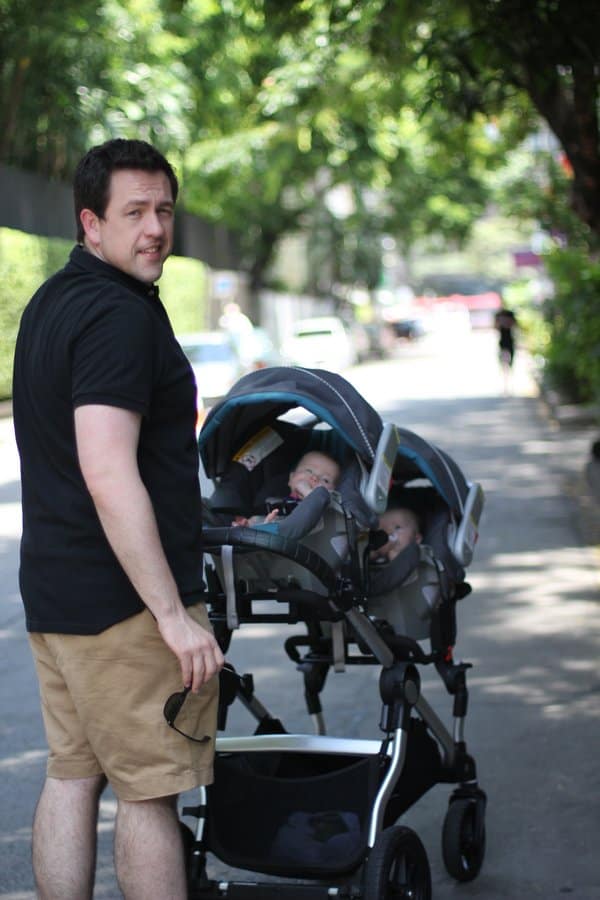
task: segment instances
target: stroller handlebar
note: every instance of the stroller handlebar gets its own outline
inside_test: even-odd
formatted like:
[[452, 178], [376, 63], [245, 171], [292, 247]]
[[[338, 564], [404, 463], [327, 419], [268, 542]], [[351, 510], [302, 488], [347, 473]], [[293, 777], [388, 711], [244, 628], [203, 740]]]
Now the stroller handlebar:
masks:
[[250, 551], [265, 550], [287, 558], [302, 566], [308, 570], [321, 581], [325, 588], [332, 593], [336, 592], [338, 581], [337, 575], [324, 559], [318, 554], [296, 541], [250, 527], [240, 526], [202, 528], [203, 550], [217, 554], [222, 546], [231, 546]]

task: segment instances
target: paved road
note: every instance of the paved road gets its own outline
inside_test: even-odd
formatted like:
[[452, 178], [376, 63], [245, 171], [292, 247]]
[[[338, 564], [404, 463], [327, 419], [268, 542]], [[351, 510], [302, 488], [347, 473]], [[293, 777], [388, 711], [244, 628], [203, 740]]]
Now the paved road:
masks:
[[[570, 896], [579, 900], [600, 898], [600, 872], [596, 847], [599, 830], [598, 725], [598, 640], [599, 628], [598, 555], [580, 529], [580, 475], [592, 435], [588, 430], [559, 431], [547, 420], [535, 395], [524, 360], [518, 360], [511, 394], [504, 396], [491, 333], [437, 337], [403, 349], [395, 361], [364, 365], [348, 375], [385, 418], [412, 429], [450, 451], [470, 479], [482, 481], [487, 498], [480, 541], [469, 575], [474, 590], [460, 608], [458, 656], [473, 663], [467, 737], [488, 797], [488, 851], [482, 875], [470, 885], [455, 885], [442, 867], [439, 843], [449, 787], [437, 786], [405, 815], [405, 823], [418, 830], [431, 861], [435, 900], [455, 900], [459, 897], [518, 900]], [[28, 858], [31, 816], [43, 777], [45, 750], [34, 677], [24, 634], [16, 581], [19, 484], [9, 421], [0, 421], [0, 636], [2, 643], [0, 662], [0, 899], [29, 900], [34, 897]], [[262, 700], [284, 715], [290, 729], [308, 728], [298, 677], [281, 652], [282, 633], [274, 626], [264, 625], [236, 634], [230, 656], [239, 669], [254, 672]], [[330, 732], [353, 736], [376, 736], [379, 711], [376, 671], [359, 670], [330, 676], [323, 696]], [[103, 800], [97, 898], [119, 900], [111, 869], [110, 848], [114, 802], [110, 794]], [[426, 670], [424, 696], [447, 721], [451, 707], [439, 680]], [[230, 733], [245, 733], [251, 723], [243, 710], [230, 718]]]

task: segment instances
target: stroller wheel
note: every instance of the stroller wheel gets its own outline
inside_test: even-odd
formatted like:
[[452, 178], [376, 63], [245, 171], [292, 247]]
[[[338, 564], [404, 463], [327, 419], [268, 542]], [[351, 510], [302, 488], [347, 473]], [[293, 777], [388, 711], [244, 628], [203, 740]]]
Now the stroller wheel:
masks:
[[417, 834], [408, 827], [394, 826], [382, 831], [369, 855], [364, 872], [364, 885], [363, 900], [431, 900], [431, 879], [429, 863], [425, 849]]
[[444, 822], [442, 834], [442, 853], [445, 866], [450, 875], [462, 883], [472, 880], [479, 874], [484, 858], [486, 838], [483, 806], [474, 799], [460, 798], [451, 801]]

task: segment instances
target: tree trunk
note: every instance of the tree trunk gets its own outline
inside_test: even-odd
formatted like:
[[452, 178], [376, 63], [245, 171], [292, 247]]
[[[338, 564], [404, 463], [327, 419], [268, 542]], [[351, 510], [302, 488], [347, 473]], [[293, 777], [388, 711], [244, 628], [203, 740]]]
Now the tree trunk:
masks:
[[262, 228], [260, 240], [257, 244], [257, 251], [249, 272], [249, 296], [248, 313], [250, 318], [255, 325], [260, 325], [260, 313], [259, 292], [263, 284], [263, 280], [266, 269], [271, 260], [278, 237], [278, 232]]
[[572, 205], [575, 212], [600, 238], [600, 153], [598, 144], [597, 77], [592, 64], [582, 61], [573, 65], [573, 86], [572, 97], [568, 95], [557, 75], [553, 78], [540, 78], [539, 73], [529, 71], [527, 89], [537, 109], [546, 120], [561, 144], [573, 169]]

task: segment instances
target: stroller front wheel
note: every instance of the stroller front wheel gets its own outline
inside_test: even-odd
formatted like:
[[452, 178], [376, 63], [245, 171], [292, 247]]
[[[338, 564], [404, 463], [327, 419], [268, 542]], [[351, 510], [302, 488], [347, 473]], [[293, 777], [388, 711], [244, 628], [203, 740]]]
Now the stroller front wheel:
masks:
[[460, 882], [472, 881], [478, 874], [484, 860], [486, 838], [483, 805], [478, 803], [476, 799], [460, 798], [451, 801], [445, 817], [442, 834], [442, 853], [445, 866], [449, 874]]
[[363, 900], [431, 900], [431, 879], [429, 863], [425, 849], [417, 834], [410, 828], [402, 826], [393, 826], [382, 831], [368, 857], [364, 872], [364, 883]]

